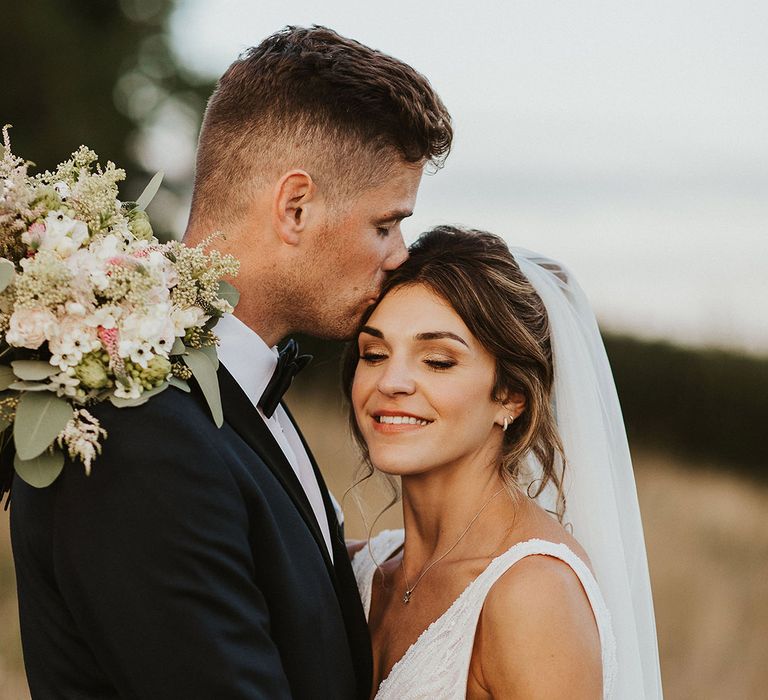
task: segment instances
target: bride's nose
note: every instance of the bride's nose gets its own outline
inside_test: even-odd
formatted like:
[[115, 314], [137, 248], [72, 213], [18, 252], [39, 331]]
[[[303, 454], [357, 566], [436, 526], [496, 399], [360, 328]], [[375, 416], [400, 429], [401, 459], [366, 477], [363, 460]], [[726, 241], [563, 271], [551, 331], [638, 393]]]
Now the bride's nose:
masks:
[[382, 372], [377, 381], [377, 389], [382, 393], [388, 396], [399, 394], [412, 394], [415, 390], [416, 385], [414, 380], [413, 373], [406, 362], [399, 361], [394, 358], [390, 358], [382, 367]]

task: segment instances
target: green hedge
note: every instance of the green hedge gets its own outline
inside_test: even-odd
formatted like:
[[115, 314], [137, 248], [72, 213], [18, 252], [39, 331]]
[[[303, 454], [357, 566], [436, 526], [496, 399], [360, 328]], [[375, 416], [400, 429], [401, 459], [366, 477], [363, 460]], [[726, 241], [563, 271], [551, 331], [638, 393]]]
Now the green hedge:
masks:
[[694, 459], [709, 460], [739, 468], [765, 480], [768, 476], [768, 454], [765, 425], [768, 418], [768, 360], [723, 351], [683, 349], [666, 343], [641, 341], [633, 338], [606, 335], [604, 339], [613, 370], [631, 443], [660, 449]]

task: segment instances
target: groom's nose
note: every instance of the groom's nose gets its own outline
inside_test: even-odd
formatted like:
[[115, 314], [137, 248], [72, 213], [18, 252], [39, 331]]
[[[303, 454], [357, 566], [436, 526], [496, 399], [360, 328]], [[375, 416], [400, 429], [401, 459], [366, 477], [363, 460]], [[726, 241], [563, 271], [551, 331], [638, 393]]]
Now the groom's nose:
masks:
[[382, 268], [387, 271], [396, 269], [398, 267], [407, 259], [409, 255], [407, 247], [406, 248], [402, 234], [398, 230], [398, 233], [392, 236], [393, 240], [392, 248], [387, 257]]

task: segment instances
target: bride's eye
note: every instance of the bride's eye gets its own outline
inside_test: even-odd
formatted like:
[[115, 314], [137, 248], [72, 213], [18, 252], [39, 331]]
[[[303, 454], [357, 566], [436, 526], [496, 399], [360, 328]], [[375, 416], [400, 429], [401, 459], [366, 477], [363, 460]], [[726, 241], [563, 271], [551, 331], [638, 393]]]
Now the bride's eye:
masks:
[[359, 359], [362, 360], [368, 364], [375, 364], [384, 360], [385, 360], [388, 356], [380, 352], [364, 351], [359, 354]]
[[445, 370], [449, 369], [457, 364], [455, 360], [443, 358], [433, 358], [426, 358], [424, 361], [429, 367], [435, 370]]

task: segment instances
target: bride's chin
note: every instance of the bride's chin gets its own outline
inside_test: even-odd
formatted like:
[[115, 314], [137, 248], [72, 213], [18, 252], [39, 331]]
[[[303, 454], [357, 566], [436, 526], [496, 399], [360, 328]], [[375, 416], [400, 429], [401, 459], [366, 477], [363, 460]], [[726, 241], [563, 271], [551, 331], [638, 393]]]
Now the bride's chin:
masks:
[[375, 470], [386, 476], [399, 477], [407, 477], [422, 474], [430, 469], [425, 469], [421, 463], [415, 464], [411, 462], [399, 461], [395, 462], [391, 459], [387, 460], [382, 460], [378, 462], [371, 460]]

